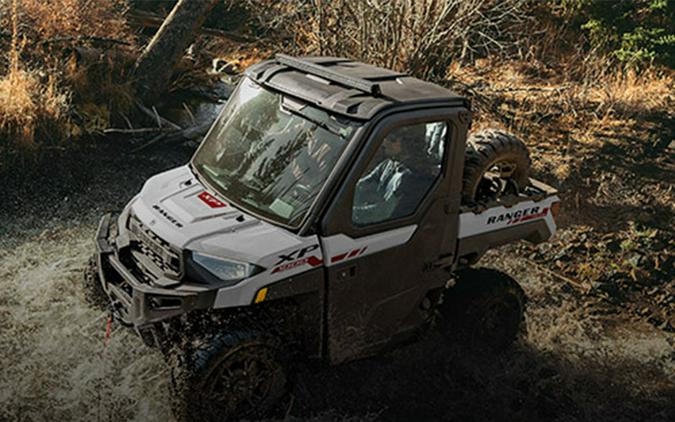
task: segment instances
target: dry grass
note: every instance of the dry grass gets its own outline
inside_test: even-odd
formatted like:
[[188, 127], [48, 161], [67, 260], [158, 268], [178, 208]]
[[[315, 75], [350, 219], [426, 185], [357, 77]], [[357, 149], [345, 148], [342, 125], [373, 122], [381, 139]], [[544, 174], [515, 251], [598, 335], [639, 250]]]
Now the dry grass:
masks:
[[34, 127], [34, 117], [36, 109], [36, 105], [33, 93], [39, 89], [39, 82], [30, 74], [23, 71], [13, 72], [0, 80], [0, 129], [19, 138], [18, 143], [32, 145], [33, 141]]
[[87, 0], [52, 0], [48, 1], [34, 0], [21, 0], [18, 8], [19, 16], [23, 26], [22, 30], [27, 32], [26, 36], [32, 40], [46, 41], [71, 37], [105, 37], [133, 43], [134, 37], [124, 17], [128, 7], [124, 0], [91, 1]]
[[630, 117], [643, 116], [648, 113], [663, 112], [675, 103], [675, 74], [670, 71], [651, 69], [638, 75], [635, 71], [618, 71], [592, 84], [588, 91], [588, 100], [598, 105], [598, 109], [603, 116]]
[[41, 124], [64, 125], [68, 104], [68, 98], [58, 90], [55, 79], [50, 76], [44, 84], [37, 73], [22, 69], [20, 54], [19, 38], [18, 25], [18, 1], [14, 0], [12, 4], [12, 41], [10, 55], [9, 73], [0, 79], [0, 131], [21, 148], [32, 148], [35, 144], [35, 133]]
[[0, 78], [0, 132], [5, 134], [16, 146], [23, 149], [35, 147], [35, 134], [42, 129], [56, 129], [55, 134], [58, 134], [66, 130], [68, 122], [67, 114], [69, 102], [68, 96], [59, 90], [54, 77], [48, 77], [46, 83], [41, 82], [36, 71], [14, 70], [4, 77]]
[[[11, 43], [0, 44], [8, 53], [6, 61], [0, 63], [0, 155], [21, 155], [42, 145], [53, 145], [72, 136], [99, 130], [109, 125], [114, 113], [125, 112], [131, 101], [126, 72], [130, 60], [117, 60], [135, 44], [135, 37], [125, 21], [126, 2], [119, 0], [100, 2], [84, 0], [7, 0], [0, 2], [0, 22], [5, 27], [12, 28]], [[85, 54], [89, 60], [83, 60]]]
[[12, 39], [10, 55], [9, 71], [4, 77], [0, 78], [0, 133], [4, 133], [17, 147], [24, 149], [33, 148], [35, 144], [35, 133], [40, 126], [46, 124], [47, 126], [64, 125], [68, 102], [67, 96], [58, 91], [54, 77], [47, 77], [46, 83], [40, 80], [38, 73], [24, 70], [20, 58], [20, 51], [26, 43], [19, 43], [19, 31], [18, 0], [12, 0]]
[[615, 69], [614, 73], [588, 72], [566, 75], [556, 63], [484, 60], [473, 66], [452, 66], [449, 71], [450, 85], [472, 98], [476, 111], [473, 131], [488, 126], [498, 126], [514, 132], [526, 141], [533, 159], [534, 175], [556, 186], [562, 193], [564, 207], [560, 222], [563, 229], [554, 241], [537, 247], [521, 247], [518, 253], [533, 257], [537, 263], [585, 287], [581, 291], [590, 305], [588, 313], [626, 313], [667, 331], [675, 330], [675, 254], [673, 249], [675, 204], [675, 166], [669, 146], [673, 139], [673, 122], [675, 106], [675, 72], [665, 69], [654, 69], [638, 74]]
[[675, 72], [665, 69], [653, 69], [638, 75], [634, 72], [625, 72], [618, 69], [614, 72], [590, 78], [575, 79], [572, 75], [565, 75], [559, 66], [533, 61], [527, 62], [482, 59], [472, 66], [452, 65], [448, 71], [449, 85], [463, 92], [472, 99], [477, 112], [475, 116], [475, 128], [498, 125], [520, 134], [525, 138], [533, 141], [531, 145], [538, 170], [548, 169], [556, 173], [557, 182], [564, 182], [581, 160], [594, 154], [617, 136], [633, 134], [641, 138], [639, 125], [649, 124], [651, 117], [661, 115], [663, 119], [672, 115], [675, 104]]

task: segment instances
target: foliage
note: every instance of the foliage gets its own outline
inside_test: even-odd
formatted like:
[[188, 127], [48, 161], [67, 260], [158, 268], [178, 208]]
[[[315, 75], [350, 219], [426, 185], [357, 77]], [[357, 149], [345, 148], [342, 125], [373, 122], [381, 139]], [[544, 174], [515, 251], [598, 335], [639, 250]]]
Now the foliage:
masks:
[[570, 17], [587, 32], [592, 48], [608, 53], [620, 61], [631, 66], [638, 67], [657, 62], [675, 69], [675, 0], [622, 0], [616, 1], [594, 0], [563, 0], [563, 6]]

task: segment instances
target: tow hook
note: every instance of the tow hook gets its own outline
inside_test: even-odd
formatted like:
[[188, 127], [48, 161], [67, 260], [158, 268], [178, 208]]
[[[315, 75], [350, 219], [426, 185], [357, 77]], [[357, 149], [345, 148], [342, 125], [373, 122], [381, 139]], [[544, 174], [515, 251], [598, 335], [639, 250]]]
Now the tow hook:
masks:
[[109, 308], [110, 319], [115, 320], [121, 325], [125, 327], [133, 327], [133, 324], [124, 321], [121, 317], [119, 311], [123, 308], [123, 304], [119, 301], [115, 300], [110, 303]]

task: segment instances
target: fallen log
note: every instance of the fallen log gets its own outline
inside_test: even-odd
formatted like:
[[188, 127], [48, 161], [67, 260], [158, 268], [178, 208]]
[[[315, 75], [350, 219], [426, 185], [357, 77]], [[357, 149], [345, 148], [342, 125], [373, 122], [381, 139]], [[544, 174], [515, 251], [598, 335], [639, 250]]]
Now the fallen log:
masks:
[[134, 67], [134, 75], [136, 92], [142, 102], [146, 104], [152, 104], [156, 102], [169, 86], [172, 74], [183, 56], [188, 46], [194, 42], [195, 35], [211, 10], [216, 4], [218, 0], [204, 0], [198, 1], [178, 0], [151, 40], [147, 44], [138, 58]]
[[[129, 13], [127, 16], [131, 24], [138, 26], [150, 28], [159, 28], [167, 17], [139, 10]], [[197, 30], [198, 34], [208, 35], [226, 39], [237, 42], [251, 42], [255, 39], [242, 34], [230, 31], [226, 31], [214, 28], [203, 27]]]
[[89, 65], [107, 62], [108, 63], [118, 63], [120, 67], [129, 67], [135, 62], [137, 55], [130, 51], [123, 51], [107, 49], [100, 49], [92, 47], [76, 46], [65, 48], [64, 51], [68, 54], [73, 54], [78, 65]]

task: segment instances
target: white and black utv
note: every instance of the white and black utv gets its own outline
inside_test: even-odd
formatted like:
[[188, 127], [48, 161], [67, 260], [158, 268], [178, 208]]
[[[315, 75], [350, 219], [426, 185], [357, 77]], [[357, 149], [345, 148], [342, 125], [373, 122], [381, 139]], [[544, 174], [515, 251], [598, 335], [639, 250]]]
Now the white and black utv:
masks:
[[553, 189], [528, 177], [530, 160], [524, 144], [506, 132], [487, 129], [467, 139], [471, 118], [469, 101], [437, 85], [399, 73], [347, 59], [328, 57], [298, 58], [282, 55], [249, 68], [189, 164], [150, 178], [118, 216], [103, 216], [96, 237], [97, 252], [85, 274], [87, 296], [96, 304], [110, 308], [116, 320], [134, 329], [148, 345], [161, 348], [171, 365], [175, 413], [179, 419], [218, 420], [263, 416], [274, 410], [289, 389], [289, 365], [300, 358], [317, 359], [332, 364], [369, 356], [406, 341], [429, 326], [440, 327], [448, 337], [488, 350], [499, 350], [514, 341], [523, 315], [524, 293], [513, 279], [495, 270], [469, 268], [490, 248], [521, 239], [542, 243], [554, 234], [559, 201]]

